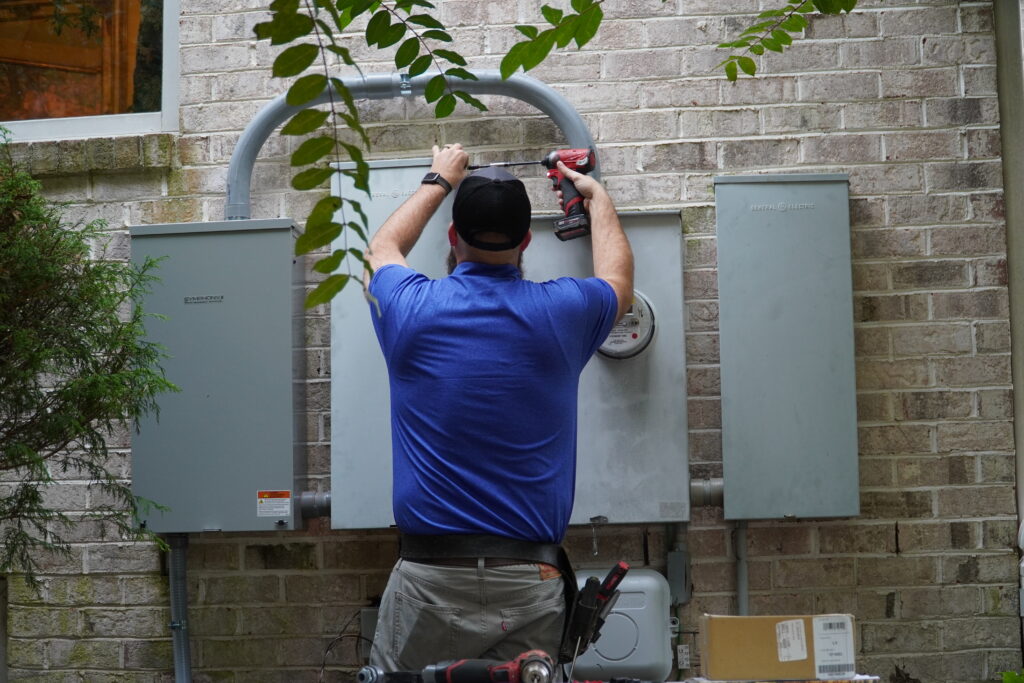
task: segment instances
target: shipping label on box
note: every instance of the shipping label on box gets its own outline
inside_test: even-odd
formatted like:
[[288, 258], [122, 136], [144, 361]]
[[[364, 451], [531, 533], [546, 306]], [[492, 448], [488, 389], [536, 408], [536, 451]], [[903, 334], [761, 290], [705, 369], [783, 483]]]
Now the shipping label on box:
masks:
[[849, 678], [855, 675], [854, 623], [852, 615], [830, 614], [825, 615], [734, 616], [708, 615], [702, 616], [700, 636], [703, 677], [714, 680], [800, 680]]

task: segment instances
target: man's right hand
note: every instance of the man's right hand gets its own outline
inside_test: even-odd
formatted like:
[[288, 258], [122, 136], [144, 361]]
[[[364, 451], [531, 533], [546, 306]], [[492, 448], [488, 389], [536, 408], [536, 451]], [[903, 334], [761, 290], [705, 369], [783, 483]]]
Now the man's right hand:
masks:
[[[594, 178], [588, 175], [579, 173], [568, 168], [562, 161], [557, 161], [557, 167], [561, 173], [571, 181], [579, 193], [584, 199], [584, 208], [589, 211], [590, 200], [597, 196], [601, 196], [608, 197], [607, 192], [602, 184]], [[563, 206], [563, 198], [561, 190], [556, 190], [560, 205]]]

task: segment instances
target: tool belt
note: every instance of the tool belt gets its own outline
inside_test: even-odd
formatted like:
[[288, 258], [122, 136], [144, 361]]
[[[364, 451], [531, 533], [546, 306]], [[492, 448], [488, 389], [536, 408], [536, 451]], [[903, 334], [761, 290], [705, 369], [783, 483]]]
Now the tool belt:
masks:
[[563, 641], [568, 631], [570, 614], [576, 602], [579, 591], [575, 574], [565, 551], [559, 544], [535, 542], [494, 535], [479, 534], [419, 535], [401, 533], [399, 555], [402, 559], [427, 563], [470, 558], [491, 558], [503, 560], [519, 560], [525, 563], [547, 564], [555, 567], [561, 572], [567, 608], [563, 633]]

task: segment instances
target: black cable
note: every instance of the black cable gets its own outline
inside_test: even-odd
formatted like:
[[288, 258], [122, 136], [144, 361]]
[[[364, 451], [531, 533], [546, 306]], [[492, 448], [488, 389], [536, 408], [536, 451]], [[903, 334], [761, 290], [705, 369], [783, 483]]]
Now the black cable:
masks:
[[356, 610], [339, 630], [339, 634], [327, 645], [323, 653], [321, 667], [318, 676], [318, 682], [323, 683], [327, 662], [327, 658], [334, 646], [339, 643], [347, 637], [359, 639], [364, 638], [361, 634], [345, 633], [346, 629], [352, 624], [360, 612]]

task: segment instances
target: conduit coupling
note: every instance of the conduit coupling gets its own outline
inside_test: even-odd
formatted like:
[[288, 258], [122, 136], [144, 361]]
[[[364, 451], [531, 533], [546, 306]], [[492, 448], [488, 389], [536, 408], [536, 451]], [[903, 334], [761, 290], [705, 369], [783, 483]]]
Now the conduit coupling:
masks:
[[[286, 95], [281, 95], [269, 103], [252, 119], [243, 132], [233, 152], [228, 169], [225, 215], [226, 220], [251, 219], [251, 180], [257, 155], [273, 131], [301, 110], [329, 102], [334, 94], [333, 89], [300, 106], [287, 105]], [[503, 80], [498, 70], [476, 71], [477, 81], [447, 77], [452, 87], [474, 95], [504, 95], [526, 102], [549, 116], [564, 134], [569, 147], [578, 148], [594, 147], [594, 141], [580, 114], [553, 88], [531, 77], [519, 73]], [[341, 79], [355, 99], [385, 99], [418, 95], [423, 93], [427, 84], [438, 72], [429, 72], [413, 77], [401, 73], [377, 74]], [[599, 166], [590, 174], [599, 179]]]

